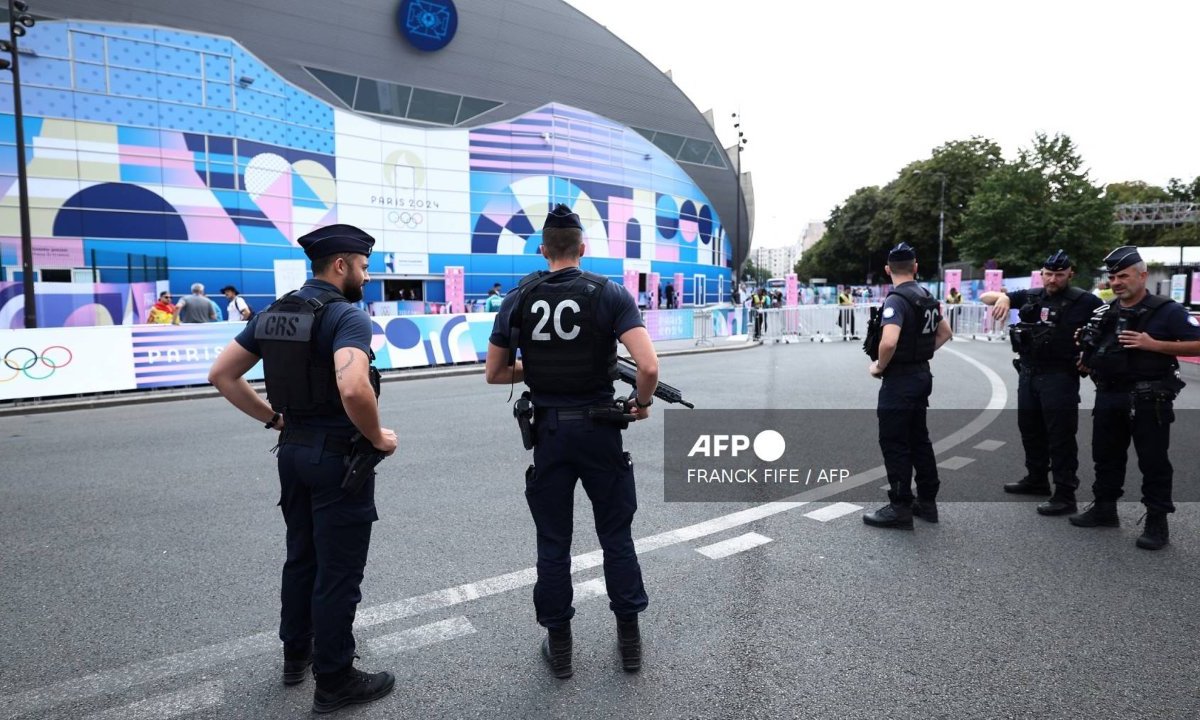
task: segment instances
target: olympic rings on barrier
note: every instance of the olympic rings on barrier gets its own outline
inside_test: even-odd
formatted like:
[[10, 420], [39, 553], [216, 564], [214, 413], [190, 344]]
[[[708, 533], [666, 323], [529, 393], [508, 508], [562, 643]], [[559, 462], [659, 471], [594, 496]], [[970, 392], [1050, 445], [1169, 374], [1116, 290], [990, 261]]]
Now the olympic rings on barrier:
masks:
[[[8, 382], [23, 374], [30, 380], [44, 380], [53, 376], [57, 369], [68, 366], [73, 360], [73, 352], [68, 348], [61, 345], [47, 346], [41, 353], [35, 352], [32, 348], [24, 347], [16, 347], [9, 349], [3, 356], [2, 361], [3, 367], [14, 372], [11, 376], [0, 378], [0, 382]], [[31, 373], [30, 370], [36, 367], [39, 363], [50, 370], [44, 373]], [[63, 351], [53, 353], [54, 357], [50, 356], [52, 351]], [[61, 354], [65, 352], [65, 359]]]

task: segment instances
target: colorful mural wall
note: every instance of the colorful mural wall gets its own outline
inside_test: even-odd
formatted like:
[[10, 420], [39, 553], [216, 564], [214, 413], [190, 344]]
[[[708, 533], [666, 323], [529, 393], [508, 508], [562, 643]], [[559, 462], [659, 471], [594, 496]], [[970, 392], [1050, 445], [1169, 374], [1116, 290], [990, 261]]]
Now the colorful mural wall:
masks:
[[[537, 252], [541, 219], [554, 202], [570, 203], [586, 223], [588, 269], [620, 279], [626, 269], [689, 277], [684, 302], [691, 302], [692, 277], [705, 275], [706, 301], [717, 302], [720, 287], [728, 287], [731, 248], [710, 202], [677, 163], [636, 132], [592, 113], [554, 103], [504, 123], [472, 129], [406, 127], [337, 109], [290, 84], [231, 39], [146, 26], [43, 21], [21, 43], [35, 54], [21, 58], [32, 233], [38, 240], [38, 267], [74, 267], [94, 250], [166, 257], [176, 296], [198, 281], [213, 291], [232, 283], [259, 309], [274, 297], [273, 261], [304, 258], [294, 240], [318, 225], [339, 221], [359, 225], [379, 239], [371, 269], [375, 274], [440, 275], [447, 265], [464, 266], [467, 298], [482, 296], [494, 281], [510, 289], [522, 275], [545, 266]], [[16, 163], [11, 91], [2, 89], [0, 95], [0, 260], [7, 281], [19, 279]], [[366, 300], [383, 300], [381, 288], [375, 282]]]

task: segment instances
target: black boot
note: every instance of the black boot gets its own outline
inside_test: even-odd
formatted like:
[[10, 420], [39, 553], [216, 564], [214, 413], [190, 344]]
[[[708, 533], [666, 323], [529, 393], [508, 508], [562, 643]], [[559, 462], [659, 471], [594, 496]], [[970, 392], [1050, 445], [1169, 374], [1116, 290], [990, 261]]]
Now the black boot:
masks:
[[938, 523], [939, 519], [938, 512], [938, 508], [935, 500], [923, 500], [920, 498], [916, 498], [913, 503], [911, 510], [912, 515], [930, 523]]
[[642, 666], [642, 647], [638, 620], [635, 615], [632, 620], [617, 620], [618, 643], [624, 672], [637, 672]]
[[1137, 547], [1148, 550], [1159, 550], [1169, 544], [1169, 532], [1167, 516], [1165, 513], [1149, 512], [1145, 519], [1145, 525], [1143, 533], [1136, 541]]
[[1077, 505], [1074, 490], [1056, 485], [1054, 495], [1046, 502], [1039, 504], [1036, 509], [1039, 514], [1046, 516], [1056, 516], [1073, 514], [1077, 512]]
[[1051, 489], [1048, 481], [1044, 478], [1036, 479], [1031, 476], [1027, 475], [1019, 481], [1012, 483], [1006, 483], [1003, 487], [1004, 491], [1011, 494], [1028, 495], [1042, 495], [1047, 496], [1051, 495]]
[[554, 677], [564, 679], [571, 677], [573, 673], [572, 660], [572, 637], [569, 623], [562, 628], [550, 629], [541, 644], [541, 651], [543, 656], [549, 664]]
[[890, 503], [876, 511], [862, 516], [863, 522], [871, 527], [890, 528], [913, 530], [913, 515], [912, 508], [907, 505], [898, 505], [894, 503]]
[[1120, 525], [1115, 502], [1094, 501], [1083, 513], [1069, 516], [1069, 522], [1075, 526], [1084, 527], [1116, 527]]
[[312, 662], [312, 648], [310, 643], [307, 647], [299, 650], [290, 650], [285, 647], [282, 679], [285, 685], [294, 685], [303, 681]]
[[313, 705], [313, 711], [317, 713], [327, 713], [349, 705], [367, 703], [381, 698], [389, 694], [394, 688], [395, 678], [390, 672], [369, 673], [363, 672], [351, 666], [345, 670], [335, 673], [318, 673]]

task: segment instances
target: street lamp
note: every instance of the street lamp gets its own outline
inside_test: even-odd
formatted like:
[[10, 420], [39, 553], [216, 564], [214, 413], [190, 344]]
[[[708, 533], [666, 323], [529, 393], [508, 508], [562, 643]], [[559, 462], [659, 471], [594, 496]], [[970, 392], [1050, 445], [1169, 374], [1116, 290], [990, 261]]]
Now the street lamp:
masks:
[[[944, 269], [943, 264], [944, 238], [945, 194], [946, 187], [947, 175], [943, 172], [930, 173], [930, 175], [940, 178], [939, 220], [938, 239], [938, 261], [937, 265], [938, 279], [937, 284], [939, 301], [943, 296]], [[922, 175], [921, 169], [913, 169], [913, 175]]]
[[[12, 74], [18, 181], [24, 303], [24, 327], [36, 329], [37, 325], [34, 289], [34, 270], [30, 224], [22, 106], [20, 80], [18, 38], [25, 35], [26, 29], [35, 26], [35, 20], [28, 12], [28, 4], [22, 0], [7, 0], [10, 36], [7, 41], [0, 40], [0, 70], [10, 69]], [[4, 58], [3, 53], [10, 54], [11, 60]]]
[[734, 121], [734, 127], [737, 132], [736, 155], [736, 172], [735, 195], [736, 206], [735, 219], [735, 246], [741, 242], [740, 230], [742, 207], [741, 169], [741, 156], [743, 148], [748, 142], [740, 128], [740, 115], [737, 111], [731, 114]]

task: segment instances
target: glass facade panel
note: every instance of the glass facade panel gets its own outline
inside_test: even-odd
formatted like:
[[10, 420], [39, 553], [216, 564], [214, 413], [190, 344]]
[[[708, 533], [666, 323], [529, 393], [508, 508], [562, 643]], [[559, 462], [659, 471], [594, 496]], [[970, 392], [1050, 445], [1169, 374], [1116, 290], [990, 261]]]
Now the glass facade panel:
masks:
[[458, 112], [461, 96], [416, 88], [412, 89], [412, 101], [407, 114], [408, 119], [448, 125], [453, 125]]

